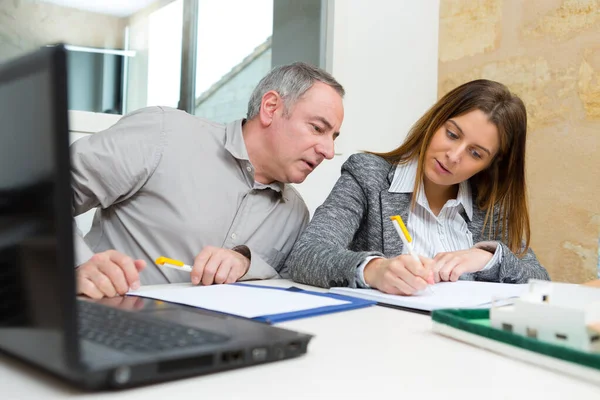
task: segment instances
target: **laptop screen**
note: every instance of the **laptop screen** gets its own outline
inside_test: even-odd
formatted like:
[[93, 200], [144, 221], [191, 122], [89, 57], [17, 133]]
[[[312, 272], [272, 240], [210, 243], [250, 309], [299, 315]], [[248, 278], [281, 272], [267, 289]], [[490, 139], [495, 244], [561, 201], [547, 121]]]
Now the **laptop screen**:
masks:
[[75, 293], [73, 271], [71, 208], [69, 169], [65, 52], [62, 46], [44, 48], [34, 53], [0, 66], [0, 349], [40, 364], [47, 364], [62, 368], [79, 360], [75, 332]]

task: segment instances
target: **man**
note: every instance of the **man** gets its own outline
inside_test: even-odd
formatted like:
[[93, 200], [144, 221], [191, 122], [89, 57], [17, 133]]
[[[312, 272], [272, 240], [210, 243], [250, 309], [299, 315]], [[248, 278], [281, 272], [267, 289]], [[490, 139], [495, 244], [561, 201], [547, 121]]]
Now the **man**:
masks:
[[[170, 108], [150, 107], [131, 113], [107, 130], [77, 141], [72, 145], [73, 207], [75, 216], [97, 206], [92, 228], [85, 238], [76, 235], [78, 293], [97, 298], [121, 295], [144, 284], [183, 282], [206, 285], [277, 277], [292, 246], [308, 221], [308, 211], [302, 199], [289, 183], [300, 183], [325, 159], [331, 159], [334, 154], [334, 143], [343, 120], [343, 87], [326, 72], [302, 62], [274, 69], [258, 83], [249, 101], [247, 119], [221, 125]], [[191, 273], [158, 267], [152, 261], [162, 254], [194, 265]]]

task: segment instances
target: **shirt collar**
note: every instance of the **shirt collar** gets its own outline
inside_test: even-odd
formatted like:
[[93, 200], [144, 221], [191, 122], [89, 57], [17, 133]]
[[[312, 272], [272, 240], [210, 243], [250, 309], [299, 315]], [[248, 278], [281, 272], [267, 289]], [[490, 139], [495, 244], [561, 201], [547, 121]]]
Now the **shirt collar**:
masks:
[[[392, 182], [388, 191], [394, 193], [412, 193], [414, 189], [418, 164], [418, 159], [414, 159], [406, 163], [397, 165], [394, 174]], [[472, 220], [473, 212], [472, 195], [470, 185], [468, 181], [464, 181], [459, 184], [459, 188], [456, 200], [456, 203], [462, 205], [469, 219]], [[419, 203], [427, 202], [421, 186], [420, 195], [416, 198]]]
[[409, 163], [398, 164], [395, 170], [393, 179], [388, 192], [399, 193], [412, 193], [414, 189], [416, 174], [418, 163], [416, 159], [408, 162]]
[[244, 168], [245, 173], [249, 176], [252, 182], [254, 182], [253, 188], [258, 189], [265, 189], [269, 188], [275, 191], [283, 194], [285, 186], [282, 182], [274, 182], [270, 184], [264, 184], [254, 181], [254, 166], [250, 162], [246, 146], [244, 141], [242, 127], [243, 123], [245, 123], [245, 119], [239, 119], [226, 125], [225, 132], [225, 149], [236, 159], [252, 167], [251, 172]]
[[236, 159], [249, 161], [247, 150], [243, 137], [242, 130], [242, 125], [246, 120], [241, 119], [232, 122], [226, 125], [225, 140], [225, 147]]

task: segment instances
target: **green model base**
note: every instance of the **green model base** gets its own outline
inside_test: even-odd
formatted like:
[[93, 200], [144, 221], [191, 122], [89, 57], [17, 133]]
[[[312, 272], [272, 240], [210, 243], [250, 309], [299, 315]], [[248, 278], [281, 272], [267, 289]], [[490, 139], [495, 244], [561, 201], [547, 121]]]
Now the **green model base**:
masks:
[[578, 350], [559, 345], [553, 344], [495, 328], [490, 325], [489, 314], [489, 310], [485, 309], [443, 309], [432, 311], [432, 317], [433, 321], [474, 334], [487, 338], [552, 357], [600, 370], [600, 353], [591, 353]]

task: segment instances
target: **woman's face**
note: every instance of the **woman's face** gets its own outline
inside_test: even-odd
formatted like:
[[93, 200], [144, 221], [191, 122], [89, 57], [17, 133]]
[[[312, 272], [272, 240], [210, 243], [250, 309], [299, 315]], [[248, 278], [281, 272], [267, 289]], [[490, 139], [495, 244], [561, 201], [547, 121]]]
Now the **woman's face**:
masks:
[[467, 180], [490, 165], [499, 149], [499, 137], [497, 127], [489, 121], [485, 113], [479, 110], [475, 110], [463, 115], [449, 119], [434, 135], [425, 154], [424, 167], [424, 177], [431, 183], [441, 186], [451, 186]]

